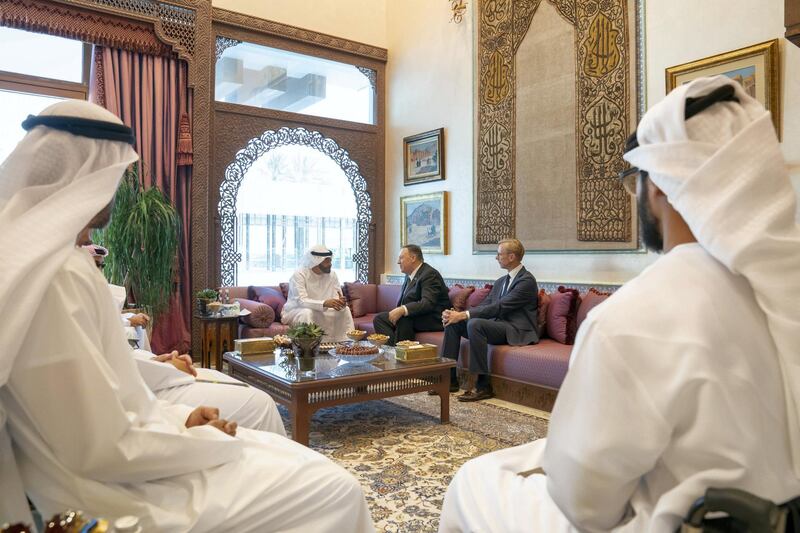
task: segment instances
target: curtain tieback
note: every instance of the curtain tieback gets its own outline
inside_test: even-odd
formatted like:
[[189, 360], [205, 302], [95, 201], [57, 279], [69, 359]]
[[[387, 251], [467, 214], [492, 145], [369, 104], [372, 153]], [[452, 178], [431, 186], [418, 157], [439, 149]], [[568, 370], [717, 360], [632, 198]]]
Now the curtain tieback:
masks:
[[179, 130], [177, 157], [177, 166], [188, 166], [193, 164], [192, 136], [188, 113], [182, 113], [180, 117]]

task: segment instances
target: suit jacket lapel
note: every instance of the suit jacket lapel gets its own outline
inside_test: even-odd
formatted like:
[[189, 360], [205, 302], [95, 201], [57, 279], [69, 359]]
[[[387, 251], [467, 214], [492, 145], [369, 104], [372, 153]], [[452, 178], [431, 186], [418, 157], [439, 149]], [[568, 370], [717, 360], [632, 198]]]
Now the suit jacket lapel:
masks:
[[523, 266], [511, 282], [506, 292], [507, 295], [515, 285], [522, 279], [523, 275], [523, 273], [527, 271], [526, 270], [524, 266]]

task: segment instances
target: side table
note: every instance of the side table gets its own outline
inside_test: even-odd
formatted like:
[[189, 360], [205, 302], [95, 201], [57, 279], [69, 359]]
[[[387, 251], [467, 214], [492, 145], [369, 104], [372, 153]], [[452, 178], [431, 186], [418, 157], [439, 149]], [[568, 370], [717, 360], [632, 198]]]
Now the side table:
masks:
[[217, 370], [222, 370], [222, 353], [234, 350], [234, 341], [238, 336], [238, 328], [239, 316], [224, 316], [220, 317], [212, 316], [206, 317], [198, 315], [193, 316], [200, 321], [201, 327], [201, 366], [209, 369], [213, 358]]

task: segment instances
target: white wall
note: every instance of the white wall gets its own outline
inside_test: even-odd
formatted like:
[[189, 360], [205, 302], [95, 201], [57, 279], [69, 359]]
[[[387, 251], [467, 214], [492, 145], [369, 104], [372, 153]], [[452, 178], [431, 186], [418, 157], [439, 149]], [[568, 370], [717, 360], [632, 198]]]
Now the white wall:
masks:
[[[494, 277], [500, 274], [492, 256], [472, 254], [473, 104], [473, 67], [472, 16], [477, 2], [469, 2], [467, 17], [459, 26], [449, 22], [449, 3], [443, 1], [406, 0], [386, 4], [388, 62], [386, 176], [386, 273], [400, 273], [395, 263], [399, 245], [399, 197], [441, 190], [450, 191], [450, 254], [446, 256], [429, 255], [426, 259], [448, 277]], [[646, 4], [646, 49], [648, 106], [664, 97], [664, 71], [666, 67], [783, 36], [783, 0], [703, 0], [648, 0]], [[629, 280], [656, 257], [651, 254], [570, 253], [566, 254], [528, 254], [525, 261], [540, 281], [606, 282], [615, 283]], [[446, 138], [446, 181], [403, 187], [402, 140], [405, 136], [444, 126]], [[783, 152], [789, 161], [800, 162], [800, 124], [791, 119], [800, 113], [800, 49], [783, 40]], [[420, 13], [427, 13], [423, 23], [419, 17]]]
[[386, 0], [212, 0], [213, 6], [335, 36], [386, 48]]

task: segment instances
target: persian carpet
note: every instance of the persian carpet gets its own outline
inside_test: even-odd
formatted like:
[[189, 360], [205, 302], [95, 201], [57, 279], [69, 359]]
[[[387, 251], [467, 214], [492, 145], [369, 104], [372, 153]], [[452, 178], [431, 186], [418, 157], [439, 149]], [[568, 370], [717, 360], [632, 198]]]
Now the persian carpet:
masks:
[[[438, 529], [439, 516], [446, 489], [459, 467], [468, 460], [492, 451], [525, 443], [546, 436], [548, 420], [483, 402], [460, 403], [451, 395], [449, 424], [441, 424], [439, 420], [439, 398], [425, 394], [407, 396], [324, 409], [316, 413], [311, 421], [310, 447], [328, 457], [352, 473], [362, 485], [377, 530], [388, 532], [434, 532]], [[286, 410], [280, 407], [289, 435], [291, 430]]]

